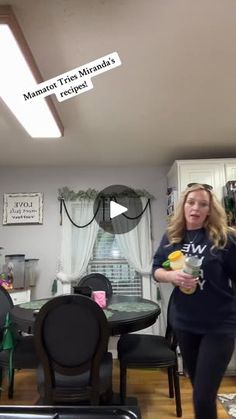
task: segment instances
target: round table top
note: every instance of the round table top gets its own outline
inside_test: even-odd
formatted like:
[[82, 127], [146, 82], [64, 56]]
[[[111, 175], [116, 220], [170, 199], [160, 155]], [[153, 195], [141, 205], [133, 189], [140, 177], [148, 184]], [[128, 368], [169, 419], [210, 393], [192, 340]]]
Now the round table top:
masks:
[[[136, 296], [111, 295], [107, 302], [107, 306], [104, 308], [104, 312], [107, 318], [111, 331], [111, 335], [118, 335], [137, 331], [148, 327], [155, 323], [161, 311], [160, 306], [155, 302]], [[33, 333], [35, 317], [40, 309], [49, 299], [40, 299], [14, 306], [11, 311], [12, 320], [15, 322], [22, 331]]]

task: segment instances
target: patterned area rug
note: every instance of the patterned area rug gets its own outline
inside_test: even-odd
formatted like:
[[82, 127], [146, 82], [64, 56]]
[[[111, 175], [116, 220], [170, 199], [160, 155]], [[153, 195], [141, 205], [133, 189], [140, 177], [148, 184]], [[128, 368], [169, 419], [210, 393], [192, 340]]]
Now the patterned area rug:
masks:
[[222, 404], [229, 416], [229, 418], [236, 418], [236, 395], [235, 393], [232, 393], [228, 394], [219, 394], [218, 397], [219, 402]]

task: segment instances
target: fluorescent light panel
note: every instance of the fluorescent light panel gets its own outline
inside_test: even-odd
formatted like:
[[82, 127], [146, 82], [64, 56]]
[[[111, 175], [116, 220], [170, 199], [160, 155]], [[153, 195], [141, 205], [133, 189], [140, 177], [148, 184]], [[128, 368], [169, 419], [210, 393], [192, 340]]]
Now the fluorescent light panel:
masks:
[[58, 138], [63, 136], [63, 127], [54, 105], [50, 97], [33, 99], [24, 103], [22, 92], [27, 93], [32, 87], [43, 81], [42, 77], [39, 71], [23, 34], [17, 22], [10, 6], [0, 6], [0, 52], [1, 56], [0, 75], [0, 96], [30, 136], [34, 138]]

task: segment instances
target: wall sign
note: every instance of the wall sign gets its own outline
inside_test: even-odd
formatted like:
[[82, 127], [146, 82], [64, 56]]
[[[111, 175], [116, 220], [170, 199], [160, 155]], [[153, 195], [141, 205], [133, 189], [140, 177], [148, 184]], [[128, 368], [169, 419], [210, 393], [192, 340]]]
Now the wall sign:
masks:
[[43, 224], [43, 193], [8, 193], [4, 195], [3, 218], [3, 225], [16, 224]]

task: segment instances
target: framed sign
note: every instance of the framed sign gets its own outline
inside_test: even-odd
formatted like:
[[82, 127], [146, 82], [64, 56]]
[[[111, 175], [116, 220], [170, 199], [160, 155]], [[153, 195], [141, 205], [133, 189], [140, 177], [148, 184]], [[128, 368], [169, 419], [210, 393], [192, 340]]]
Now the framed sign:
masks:
[[43, 224], [43, 193], [8, 193], [4, 194], [3, 213], [3, 225], [18, 224]]

